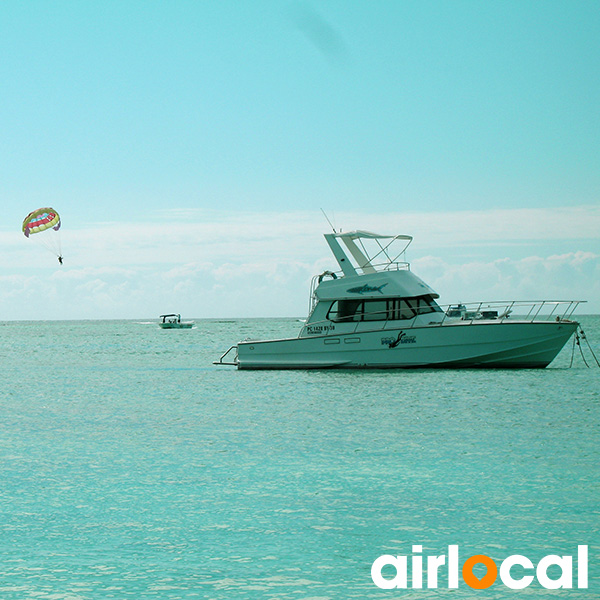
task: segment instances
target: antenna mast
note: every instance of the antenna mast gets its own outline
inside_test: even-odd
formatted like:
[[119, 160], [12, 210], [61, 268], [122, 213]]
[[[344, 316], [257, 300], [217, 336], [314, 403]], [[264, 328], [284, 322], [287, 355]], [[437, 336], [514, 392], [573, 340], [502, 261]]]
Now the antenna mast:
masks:
[[336, 233], [336, 231], [333, 225], [323, 209], [322, 208], [320, 209], [332, 229], [333, 233]]

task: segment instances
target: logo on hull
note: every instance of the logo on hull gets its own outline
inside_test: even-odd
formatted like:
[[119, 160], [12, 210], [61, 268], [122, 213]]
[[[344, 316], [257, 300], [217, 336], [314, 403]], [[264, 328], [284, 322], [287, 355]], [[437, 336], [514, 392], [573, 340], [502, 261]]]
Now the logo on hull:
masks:
[[390, 337], [381, 338], [381, 345], [388, 345], [389, 348], [394, 348], [401, 344], [412, 344], [417, 343], [416, 336], [414, 335], [408, 335], [405, 331], [400, 331], [396, 338]]

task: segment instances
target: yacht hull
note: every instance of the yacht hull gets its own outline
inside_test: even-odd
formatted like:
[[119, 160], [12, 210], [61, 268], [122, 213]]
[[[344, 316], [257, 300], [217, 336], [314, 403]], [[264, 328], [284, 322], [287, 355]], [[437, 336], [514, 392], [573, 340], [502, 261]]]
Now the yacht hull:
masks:
[[544, 368], [554, 359], [578, 327], [578, 323], [571, 321], [549, 322], [474, 321], [449, 324], [413, 327], [405, 329], [397, 328], [358, 331], [288, 339], [239, 342], [237, 349], [237, 365], [239, 369], [306, 369], [329, 368]]

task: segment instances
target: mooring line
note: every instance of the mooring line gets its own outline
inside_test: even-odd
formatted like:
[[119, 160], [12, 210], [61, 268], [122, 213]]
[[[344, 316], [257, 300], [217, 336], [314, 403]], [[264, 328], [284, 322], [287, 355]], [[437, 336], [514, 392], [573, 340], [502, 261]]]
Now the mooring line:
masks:
[[[598, 367], [600, 368], [600, 364], [586, 335], [582, 328], [580, 326], [579, 331], [580, 329], [581, 339], [584, 339], [587, 344], [588, 348], [594, 359]], [[580, 352], [581, 350], [581, 345], [580, 347]], [[577, 343], [579, 344], [579, 340]], [[585, 358], [584, 361], [585, 363]]]

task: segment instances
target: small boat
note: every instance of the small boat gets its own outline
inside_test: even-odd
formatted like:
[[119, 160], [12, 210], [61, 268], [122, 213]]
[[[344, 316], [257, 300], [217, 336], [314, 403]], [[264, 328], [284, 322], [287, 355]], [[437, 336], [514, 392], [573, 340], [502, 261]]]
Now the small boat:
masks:
[[404, 254], [413, 237], [405, 235], [381, 235], [364, 231], [343, 232], [324, 235], [341, 271], [327, 271], [315, 277], [311, 285], [309, 315], [296, 338], [265, 340], [244, 340], [230, 347], [214, 364], [233, 365], [240, 369], [392, 368], [544, 368], [553, 360], [580, 325], [570, 318], [581, 301], [493, 302], [451, 305], [444, 308], [436, 302], [440, 295], [412, 272]]
[[178, 314], [165, 314], [158, 317], [163, 320], [159, 322], [159, 327], [163, 329], [191, 329], [194, 325], [194, 321], [181, 321], [181, 316]]

